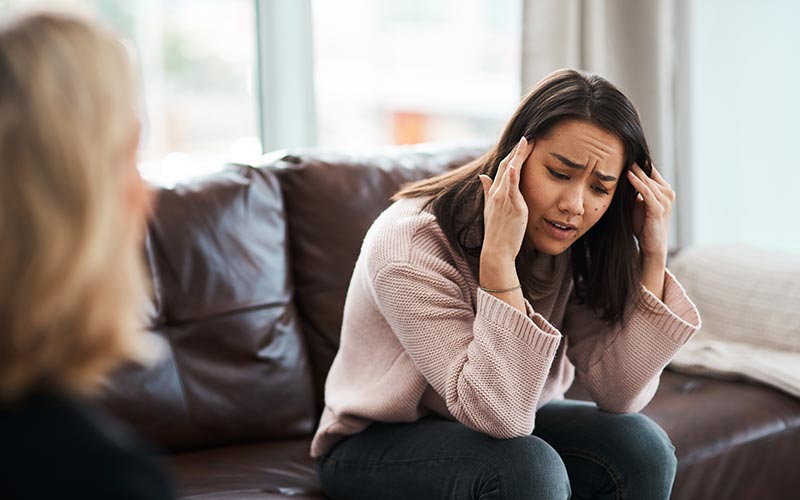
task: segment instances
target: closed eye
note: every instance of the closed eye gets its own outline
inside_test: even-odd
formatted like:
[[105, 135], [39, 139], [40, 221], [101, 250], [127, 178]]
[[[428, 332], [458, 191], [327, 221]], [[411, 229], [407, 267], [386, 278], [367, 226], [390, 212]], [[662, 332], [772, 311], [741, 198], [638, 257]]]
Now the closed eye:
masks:
[[548, 167], [547, 169], [551, 175], [555, 178], [559, 180], [568, 180], [571, 178], [568, 176], [560, 173]]
[[[568, 180], [571, 178], [566, 175], [556, 171], [548, 167], [547, 168], [552, 177], [558, 180]], [[600, 186], [592, 186], [592, 189], [597, 193], [601, 195], [606, 195], [610, 194], [608, 190]]]

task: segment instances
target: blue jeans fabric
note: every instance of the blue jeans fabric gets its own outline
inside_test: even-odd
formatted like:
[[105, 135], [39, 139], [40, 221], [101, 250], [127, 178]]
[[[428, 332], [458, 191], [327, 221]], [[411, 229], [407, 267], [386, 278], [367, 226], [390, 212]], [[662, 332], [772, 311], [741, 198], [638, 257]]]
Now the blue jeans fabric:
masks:
[[666, 433], [652, 420], [641, 414], [613, 414], [599, 410], [594, 403], [560, 399], [546, 405], [537, 412], [535, 430], [531, 436], [500, 440], [470, 429], [462, 424], [435, 416], [427, 416], [415, 422], [398, 424], [374, 423], [361, 433], [346, 438], [317, 460], [317, 472], [326, 495], [333, 500], [440, 500], [497, 500], [604, 499], [665, 500], [669, 498], [676, 470], [675, 449]]

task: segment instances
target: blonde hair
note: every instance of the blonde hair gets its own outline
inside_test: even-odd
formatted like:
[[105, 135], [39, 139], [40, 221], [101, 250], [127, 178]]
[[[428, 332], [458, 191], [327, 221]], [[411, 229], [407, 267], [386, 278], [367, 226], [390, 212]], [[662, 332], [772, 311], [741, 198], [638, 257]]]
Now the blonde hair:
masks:
[[142, 329], [145, 283], [143, 277], [140, 252], [122, 201], [125, 178], [124, 152], [130, 148], [136, 132], [135, 85], [126, 50], [110, 32], [78, 17], [54, 13], [27, 14], [0, 27], [0, 279], [0, 400], [10, 401], [40, 387], [81, 394], [93, 389], [122, 360], [144, 356], [148, 351]]

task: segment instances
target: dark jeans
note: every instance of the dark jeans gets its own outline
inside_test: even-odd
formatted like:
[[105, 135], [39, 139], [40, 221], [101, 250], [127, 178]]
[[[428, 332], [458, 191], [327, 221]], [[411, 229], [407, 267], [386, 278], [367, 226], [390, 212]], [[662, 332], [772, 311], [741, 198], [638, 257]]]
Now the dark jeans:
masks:
[[374, 423], [363, 432], [344, 439], [317, 461], [317, 472], [325, 492], [332, 500], [425, 500], [430, 499], [479, 500], [601, 499], [665, 500], [669, 497], [676, 470], [675, 450], [666, 433], [649, 418], [641, 414], [614, 414], [601, 411], [593, 403], [563, 400], [549, 403], [537, 411], [535, 430], [531, 436], [500, 440], [470, 429], [460, 423], [429, 416], [412, 423], [398, 424]]

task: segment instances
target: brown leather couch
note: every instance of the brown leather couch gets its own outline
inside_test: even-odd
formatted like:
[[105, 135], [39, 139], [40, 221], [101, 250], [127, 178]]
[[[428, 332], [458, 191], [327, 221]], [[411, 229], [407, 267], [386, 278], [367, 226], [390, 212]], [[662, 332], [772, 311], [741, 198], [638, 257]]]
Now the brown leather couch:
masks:
[[[401, 184], [465, 162], [479, 155], [487, 146], [396, 147], [360, 154], [314, 151], [289, 153], [261, 167], [231, 166], [221, 173], [160, 190], [157, 211], [149, 229], [146, 250], [154, 288], [149, 327], [163, 348], [164, 358], [150, 369], [127, 367], [116, 375], [103, 400], [110, 409], [165, 452], [163, 458], [184, 499], [323, 499], [307, 449], [321, 409], [325, 376], [337, 348], [345, 292], [363, 236], [373, 220], [389, 203], [388, 198]], [[800, 401], [761, 385], [684, 375], [667, 370], [653, 402], [643, 411], [663, 426], [676, 444], [679, 467], [673, 499], [785, 499], [800, 494]], [[567, 396], [585, 398], [585, 392], [575, 386]]]

